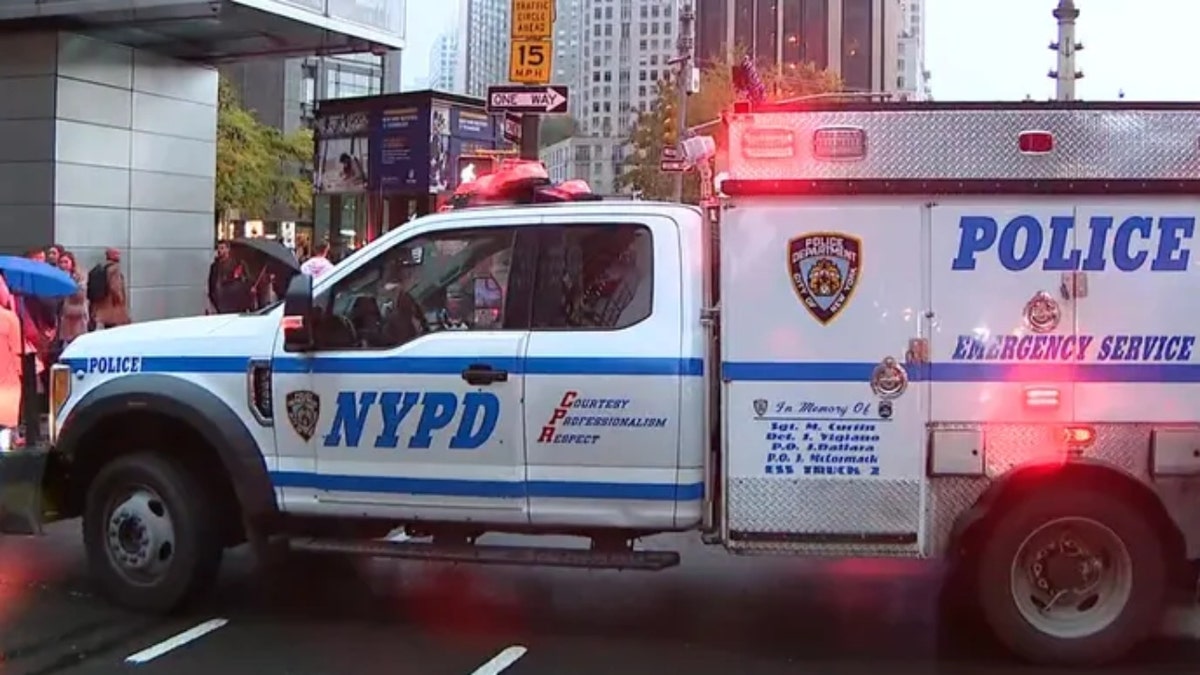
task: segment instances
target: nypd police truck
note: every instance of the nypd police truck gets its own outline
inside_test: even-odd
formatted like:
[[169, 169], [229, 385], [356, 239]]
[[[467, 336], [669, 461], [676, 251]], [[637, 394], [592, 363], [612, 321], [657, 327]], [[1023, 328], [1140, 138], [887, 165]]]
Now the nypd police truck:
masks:
[[[458, 209], [417, 219], [379, 238], [317, 280], [297, 274], [281, 303], [255, 313], [164, 320], [89, 334], [71, 344], [51, 373], [49, 447], [10, 450], [2, 460], [11, 533], [24, 521], [80, 517], [91, 569], [100, 587], [121, 605], [152, 611], [174, 610], [213, 581], [223, 550], [247, 541], [263, 552], [282, 539], [294, 550], [450, 561], [657, 570], [679, 563], [677, 552], [638, 548], [643, 536], [685, 530], [737, 554], [949, 559], [967, 597], [1002, 643], [1032, 661], [1090, 665], [1122, 656], [1155, 629], [1169, 595], [1196, 583], [1191, 561], [1200, 558], [1200, 319], [1191, 257], [1200, 207], [1200, 109], [1172, 105], [868, 103], [826, 102], [804, 108], [739, 105], [726, 119], [728, 170], [712, 208], [635, 201], [526, 204]], [[476, 542], [488, 532], [577, 535], [590, 543], [577, 548], [488, 546]], [[402, 541], [384, 536], [400, 526], [410, 537]]]

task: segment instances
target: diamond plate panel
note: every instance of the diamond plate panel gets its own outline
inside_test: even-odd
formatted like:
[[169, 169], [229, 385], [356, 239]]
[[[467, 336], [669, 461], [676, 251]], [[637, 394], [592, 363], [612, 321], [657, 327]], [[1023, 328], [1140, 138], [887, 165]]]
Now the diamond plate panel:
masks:
[[[930, 480], [929, 507], [926, 512], [926, 536], [923, 549], [925, 555], [937, 556], [946, 550], [951, 529], [959, 514], [971, 506], [991, 482], [1016, 467], [1058, 456], [1062, 450], [1061, 427], [1056, 425], [996, 425], [940, 424], [936, 428], [984, 428], [987, 478], [936, 478]], [[1200, 483], [1194, 480], [1180, 479], [1153, 481], [1150, 475], [1150, 445], [1154, 424], [1093, 424], [1096, 431], [1096, 442], [1084, 453], [1085, 457], [1107, 464], [1148, 485], [1157, 493], [1185, 536], [1190, 554], [1200, 558]]]
[[[937, 428], [985, 430], [987, 478], [953, 477], [929, 479], [925, 512], [919, 511], [921, 481], [882, 481], [870, 483], [827, 480], [730, 479], [729, 485], [728, 517], [730, 530], [761, 533], [834, 533], [857, 532], [877, 534], [924, 530], [921, 546], [882, 544], [759, 542], [730, 541], [726, 546], [741, 553], [783, 554], [800, 552], [812, 556], [885, 556], [889, 557], [940, 556], [947, 548], [951, 530], [958, 516], [971, 507], [992, 481], [1020, 466], [1060, 456], [1062, 449], [1061, 425], [986, 424], [933, 424]], [[1096, 441], [1084, 456], [1105, 463], [1150, 486], [1161, 498], [1165, 507], [1184, 534], [1190, 559], [1200, 558], [1200, 480], [1181, 478], [1153, 480], [1150, 475], [1150, 442], [1154, 426], [1145, 424], [1095, 424]], [[924, 528], [917, 527], [923, 516]]]
[[917, 531], [920, 520], [920, 482], [895, 480], [855, 481], [824, 479], [785, 480], [764, 478], [736, 478], [729, 481], [728, 517], [730, 530], [761, 533], [845, 533], [892, 534]]
[[[1182, 180], [1200, 177], [1200, 152], [1196, 152], [1200, 111], [1092, 110], [931, 110], [846, 112], [826, 111], [757, 113], [734, 116], [730, 123], [730, 175], [731, 179], [998, 180], [1101, 179]], [[856, 126], [866, 130], [866, 158], [860, 161], [818, 160], [812, 156], [812, 133], [824, 126]], [[742, 136], [749, 127], [787, 128], [793, 132], [796, 156], [782, 159], [744, 158]], [[1022, 155], [1018, 149], [1018, 134], [1030, 130], [1050, 131], [1056, 141], [1052, 153], [1042, 156]]]

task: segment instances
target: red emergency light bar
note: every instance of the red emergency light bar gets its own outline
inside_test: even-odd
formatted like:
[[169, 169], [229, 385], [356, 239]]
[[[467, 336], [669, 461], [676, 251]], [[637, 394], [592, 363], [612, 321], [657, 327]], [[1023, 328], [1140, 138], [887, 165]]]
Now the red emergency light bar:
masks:
[[532, 160], [510, 160], [506, 159], [492, 172], [458, 186], [449, 202], [442, 210], [452, 210], [482, 206], [565, 202], [574, 201], [599, 201], [602, 197], [593, 193], [587, 183], [581, 180], [572, 180], [557, 184], [551, 182], [543, 163]]

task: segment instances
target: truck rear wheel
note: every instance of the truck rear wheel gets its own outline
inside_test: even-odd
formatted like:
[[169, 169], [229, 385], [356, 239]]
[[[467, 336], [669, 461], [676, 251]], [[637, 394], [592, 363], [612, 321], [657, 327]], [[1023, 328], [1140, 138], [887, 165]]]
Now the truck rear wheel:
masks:
[[997, 516], [997, 521], [987, 534], [979, 555], [978, 593], [984, 618], [1001, 643], [1023, 658], [1038, 663], [1064, 665], [1100, 665], [1124, 656], [1158, 626], [1164, 606], [1168, 580], [1165, 549], [1153, 525], [1138, 509], [1119, 496], [1086, 489], [1046, 485], [1046, 490], [1031, 492]]
[[102, 468], [89, 487], [83, 521], [83, 532], [90, 570], [102, 592], [118, 604], [141, 611], [170, 612], [180, 607], [215, 579], [223, 550], [216, 516], [218, 512], [203, 484], [178, 464], [158, 455], [147, 453], [120, 457]]

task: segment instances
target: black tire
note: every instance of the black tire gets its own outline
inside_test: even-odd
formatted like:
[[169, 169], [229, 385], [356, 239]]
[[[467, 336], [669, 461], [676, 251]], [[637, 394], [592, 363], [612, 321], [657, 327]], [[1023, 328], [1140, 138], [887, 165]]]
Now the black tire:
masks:
[[[91, 575], [103, 594], [119, 605], [135, 610], [156, 613], [168, 613], [180, 609], [198, 594], [210, 587], [217, 575], [223, 551], [216, 506], [204, 485], [183, 466], [156, 454], [141, 453], [119, 457], [103, 467], [89, 486], [83, 520], [83, 535]], [[152, 583], [136, 584], [126, 580], [107, 553], [106, 532], [109, 502], [117, 493], [135, 485], [146, 486], [157, 492], [171, 517], [175, 543], [171, 561], [160, 578]]]
[[[1110, 663], [1126, 655], [1157, 628], [1163, 612], [1168, 585], [1168, 568], [1165, 549], [1152, 522], [1136, 507], [1118, 496], [1072, 486], [1062, 487], [1043, 486], [1049, 489], [1026, 494], [995, 517], [996, 521], [985, 537], [978, 560], [978, 595], [984, 620], [1001, 644], [1020, 657], [1037, 664], [1071, 666], [1097, 666]], [[1064, 517], [1088, 518], [1106, 526], [1124, 542], [1132, 562], [1132, 586], [1128, 600], [1116, 618], [1099, 631], [1081, 638], [1065, 639], [1043, 633], [1025, 619], [1014, 602], [1010, 584], [1011, 565], [1025, 539], [1045, 523]]]

